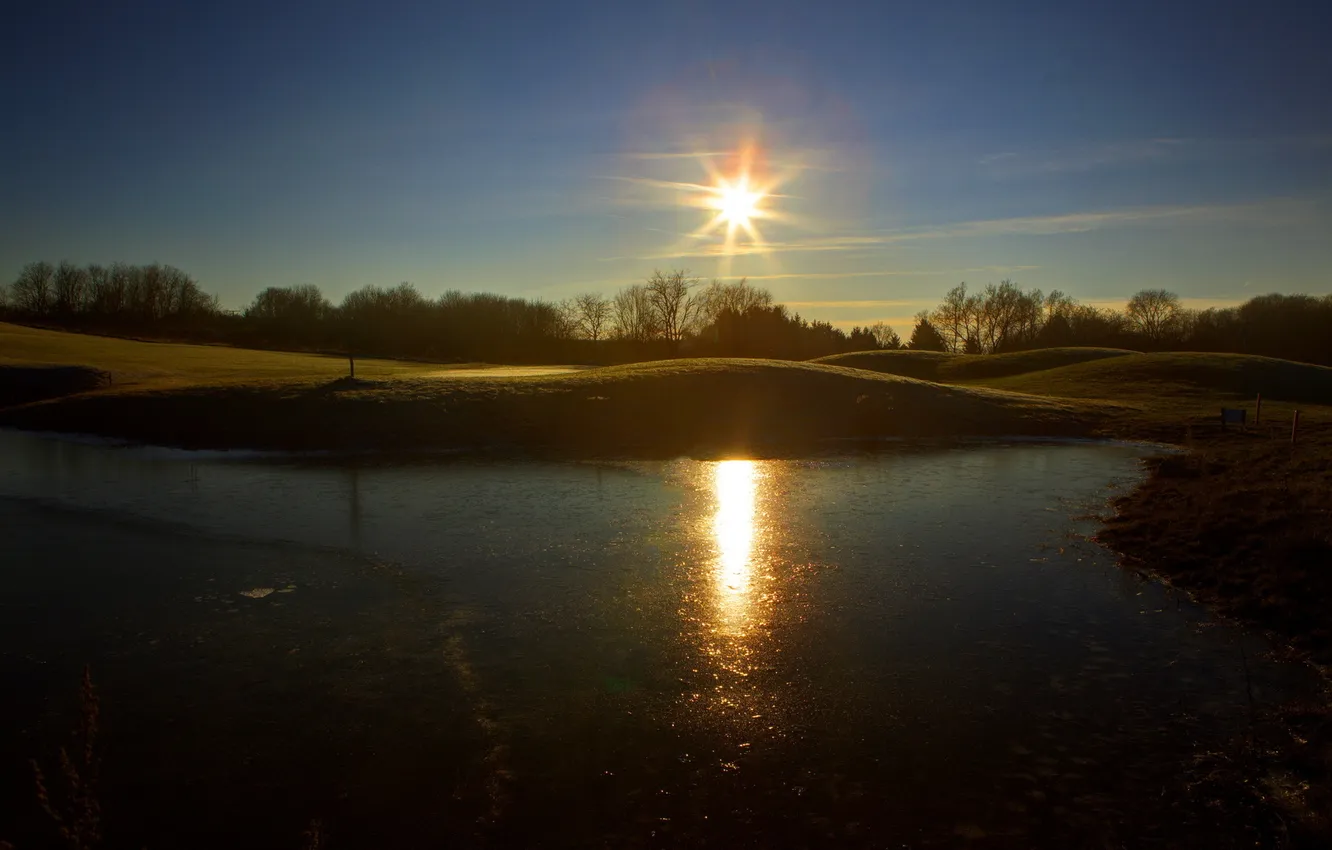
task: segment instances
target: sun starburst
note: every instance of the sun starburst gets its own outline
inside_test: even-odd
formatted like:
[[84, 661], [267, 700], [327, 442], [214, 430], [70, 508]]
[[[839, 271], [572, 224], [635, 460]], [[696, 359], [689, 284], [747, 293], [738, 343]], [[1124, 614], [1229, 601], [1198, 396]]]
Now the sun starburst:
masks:
[[763, 172], [763, 153], [756, 146], [750, 145], [740, 149], [724, 167], [720, 167], [709, 157], [700, 160], [711, 181], [699, 187], [702, 191], [691, 199], [690, 204], [712, 212], [711, 218], [690, 235], [696, 239], [710, 239], [721, 235], [722, 243], [716, 247], [721, 256], [734, 255], [742, 246], [746, 252], [761, 251], [765, 240], [756, 222], [780, 218], [771, 203], [780, 195], [775, 194], [777, 180], [764, 181], [759, 175]]
[[620, 178], [651, 191], [672, 193], [670, 199], [660, 197], [658, 201], [674, 208], [691, 208], [705, 214], [691, 229], [684, 229], [676, 243], [664, 252], [665, 256], [716, 258], [718, 271], [725, 277], [734, 258], [747, 255], [766, 255], [777, 249], [764, 234], [769, 226], [808, 228], [806, 216], [781, 207], [798, 197], [778, 190], [799, 179], [805, 166], [798, 157], [790, 154], [774, 159], [764, 145], [750, 140], [729, 151], [721, 146], [702, 147], [699, 151], [639, 154], [635, 157], [644, 161], [674, 162], [691, 160], [707, 176], [693, 179], [673, 172], [669, 178], [636, 176]]
[[722, 179], [716, 189], [716, 196], [713, 200], [713, 204], [727, 224], [748, 228], [751, 219], [759, 216], [758, 204], [764, 193], [749, 190], [747, 175], [741, 175], [734, 185]]

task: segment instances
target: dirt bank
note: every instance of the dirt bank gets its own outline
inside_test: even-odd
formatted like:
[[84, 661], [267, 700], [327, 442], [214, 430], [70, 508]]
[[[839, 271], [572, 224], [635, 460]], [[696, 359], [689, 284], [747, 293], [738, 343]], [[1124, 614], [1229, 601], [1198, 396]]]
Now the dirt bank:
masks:
[[[1138, 489], [1117, 501], [1115, 514], [1098, 537], [1122, 555], [1127, 565], [1179, 587], [1222, 615], [1272, 634], [1278, 643], [1327, 671], [1332, 668], [1332, 424], [1316, 423], [1304, 428], [1293, 446], [1287, 432], [1222, 430], [1217, 425], [1193, 428], [1185, 452], [1151, 459], [1149, 476]], [[1289, 818], [1291, 846], [1327, 846], [1332, 837], [1332, 707], [1326, 694], [1284, 707], [1263, 725], [1264, 731], [1232, 755], [1214, 760], [1218, 770], [1242, 776], [1242, 786]]]

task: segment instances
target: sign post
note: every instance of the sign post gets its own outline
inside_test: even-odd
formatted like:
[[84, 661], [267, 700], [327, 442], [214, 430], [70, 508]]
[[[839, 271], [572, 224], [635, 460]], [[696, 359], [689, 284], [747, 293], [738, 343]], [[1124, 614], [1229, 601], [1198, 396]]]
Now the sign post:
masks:
[[1242, 426], [1246, 423], [1247, 411], [1242, 409], [1235, 409], [1221, 408], [1221, 421], [1222, 429], [1225, 430], [1227, 423], [1237, 423]]

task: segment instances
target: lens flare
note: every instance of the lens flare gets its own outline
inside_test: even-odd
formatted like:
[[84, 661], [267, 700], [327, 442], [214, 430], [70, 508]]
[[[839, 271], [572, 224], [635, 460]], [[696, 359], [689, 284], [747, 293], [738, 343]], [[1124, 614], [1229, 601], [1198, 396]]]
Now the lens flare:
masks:
[[749, 191], [749, 179], [747, 175], [741, 175], [734, 185], [722, 179], [716, 189], [716, 196], [712, 203], [728, 227], [739, 226], [748, 230], [752, 230], [751, 219], [759, 215], [758, 203], [764, 197], [763, 192]]

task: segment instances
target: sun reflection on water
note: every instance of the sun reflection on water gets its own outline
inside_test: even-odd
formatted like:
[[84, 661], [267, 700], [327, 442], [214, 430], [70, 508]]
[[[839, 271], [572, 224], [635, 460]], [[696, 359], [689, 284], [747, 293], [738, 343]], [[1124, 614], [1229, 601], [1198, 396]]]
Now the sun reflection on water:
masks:
[[783, 680], [781, 640], [791, 613], [784, 608], [796, 573], [786, 561], [793, 531], [782, 523], [786, 471], [780, 462], [761, 460], [690, 462], [686, 468], [696, 499], [691, 499], [689, 532], [695, 556], [688, 565], [688, 588], [680, 610], [687, 640], [698, 653], [692, 669], [681, 677], [690, 689], [682, 696], [689, 716], [732, 741], [738, 749], [726, 755], [727, 764], [753, 752], [759, 740], [783, 734], [787, 695]]
[[759, 474], [755, 461], [747, 460], [730, 460], [717, 463], [715, 469], [715, 486], [717, 505], [713, 526], [718, 553], [715, 576], [720, 607], [728, 626], [737, 626], [736, 619], [741, 619], [749, 605], [753, 568], [752, 559], [754, 547], [757, 485]]
[[776, 597], [771, 571], [769, 513], [765, 491], [771, 470], [769, 463], [750, 460], [724, 460], [703, 468], [710, 474], [713, 503], [710, 526], [705, 521], [699, 531], [707, 534], [710, 554], [702, 566], [708, 604], [698, 611], [702, 653], [710, 660], [711, 694], [702, 703], [709, 711], [721, 711], [745, 727], [757, 723], [771, 729], [771, 697], [759, 672], [770, 667], [766, 626]]

